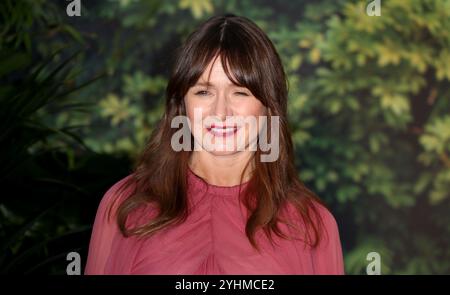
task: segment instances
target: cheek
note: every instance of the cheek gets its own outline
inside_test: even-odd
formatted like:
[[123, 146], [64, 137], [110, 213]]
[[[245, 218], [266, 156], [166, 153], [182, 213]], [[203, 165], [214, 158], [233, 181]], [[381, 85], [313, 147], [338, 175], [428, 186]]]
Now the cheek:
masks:
[[185, 105], [186, 115], [189, 121], [189, 125], [192, 135], [196, 138], [200, 137], [204, 132], [203, 131], [203, 122], [205, 115], [205, 107], [194, 98], [190, 98], [189, 96], [186, 96], [184, 100]]
[[255, 99], [254, 100], [247, 102], [243, 105], [241, 107], [241, 115], [246, 116], [256, 116], [254, 117], [262, 116], [266, 115], [267, 111], [265, 106], [259, 101], [259, 100]]
[[194, 114], [194, 110], [197, 109], [201, 109], [205, 112], [210, 106], [211, 102], [207, 99], [196, 97], [194, 96], [186, 95], [184, 101], [187, 113]]
[[186, 96], [184, 100], [185, 104], [186, 115], [191, 122], [194, 122], [195, 114], [195, 112], [197, 112], [202, 109], [201, 105], [195, 102], [195, 100]]

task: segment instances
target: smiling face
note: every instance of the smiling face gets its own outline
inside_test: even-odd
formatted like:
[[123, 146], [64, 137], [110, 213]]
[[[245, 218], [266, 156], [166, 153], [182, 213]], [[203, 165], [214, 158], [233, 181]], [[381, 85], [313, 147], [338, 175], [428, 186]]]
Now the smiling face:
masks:
[[254, 96], [250, 90], [245, 87], [236, 85], [229, 79], [224, 70], [219, 56], [211, 61], [195, 85], [189, 89], [184, 98], [186, 110], [186, 114], [191, 123], [191, 129], [195, 142], [196, 147], [218, 156], [234, 154], [243, 150], [249, 151], [249, 144], [255, 142], [257, 138], [259, 117], [266, 115], [266, 107]]

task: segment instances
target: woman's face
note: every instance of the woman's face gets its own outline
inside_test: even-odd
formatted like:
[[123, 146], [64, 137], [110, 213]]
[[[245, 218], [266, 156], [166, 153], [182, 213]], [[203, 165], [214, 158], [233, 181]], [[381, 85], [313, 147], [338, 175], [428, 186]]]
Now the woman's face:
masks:
[[[259, 116], [266, 116], [266, 107], [253, 95], [249, 89], [233, 84], [229, 79], [223, 69], [219, 55], [214, 64], [210, 63], [195, 85], [190, 88], [184, 98], [187, 116], [191, 124], [191, 129], [195, 142], [195, 150], [204, 150], [215, 155], [230, 155], [244, 150], [248, 152], [250, 143], [255, 147], [258, 134], [261, 129]], [[208, 74], [211, 69], [210, 79], [208, 84]]]

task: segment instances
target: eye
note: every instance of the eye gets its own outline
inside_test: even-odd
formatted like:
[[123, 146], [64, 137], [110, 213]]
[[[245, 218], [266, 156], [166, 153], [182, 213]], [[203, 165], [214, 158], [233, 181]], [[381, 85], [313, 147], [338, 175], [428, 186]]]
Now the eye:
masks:
[[205, 90], [201, 90], [194, 93], [196, 94], [194, 95], [205, 96], [209, 94], [209, 91]]
[[249, 96], [249, 94], [245, 92], [235, 92], [235, 94], [245, 96]]

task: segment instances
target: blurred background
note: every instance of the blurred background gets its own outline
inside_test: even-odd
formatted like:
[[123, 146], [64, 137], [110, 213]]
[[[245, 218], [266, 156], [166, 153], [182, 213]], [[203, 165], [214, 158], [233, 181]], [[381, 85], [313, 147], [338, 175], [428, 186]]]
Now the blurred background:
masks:
[[367, 254], [375, 251], [381, 255], [381, 274], [450, 274], [450, 0], [393, 0], [381, 2], [380, 16], [368, 16], [366, 6], [374, 1], [356, 0], [335, 1], [227, 0], [81, 0], [80, 16], [68, 16], [66, 7], [76, 1], [2, 0], [0, 6], [0, 192], [0, 273], [66, 274], [66, 255], [73, 250], [80, 253], [84, 269], [91, 229], [97, 207], [105, 191], [114, 183], [128, 174], [136, 157], [162, 113], [165, 89], [174, 51], [197, 25], [211, 16], [227, 12], [248, 17], [257, 23], [270, 37], [280, 54], [289, 78], [289, 118], [295, 144], [299, 177], [329, 205], [339, 225], [345, 260], [346, 274], [366, 274]]

